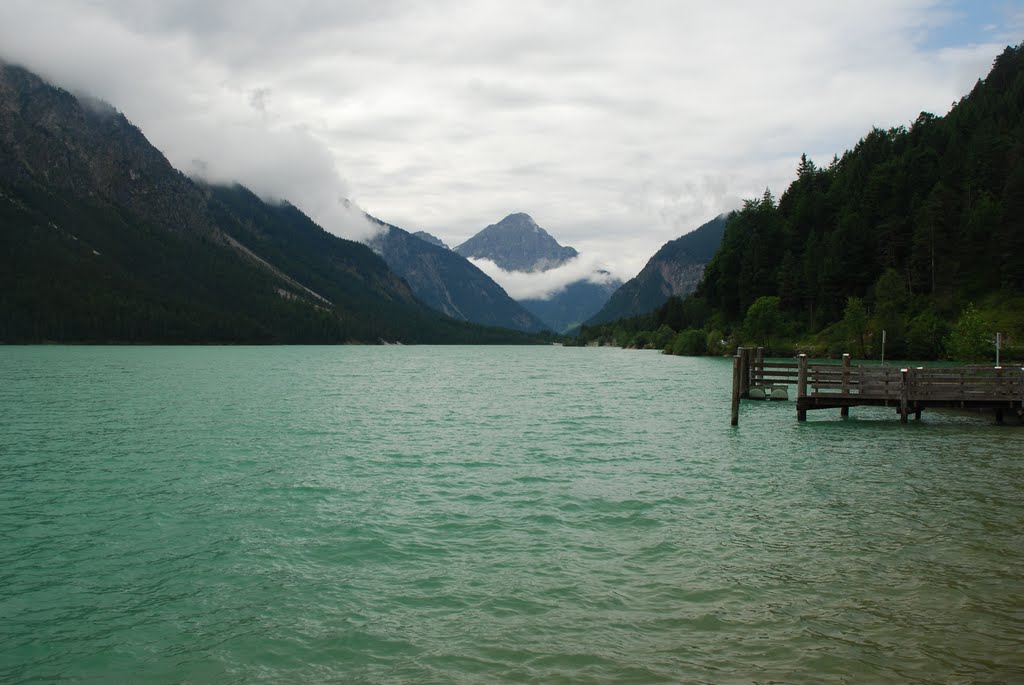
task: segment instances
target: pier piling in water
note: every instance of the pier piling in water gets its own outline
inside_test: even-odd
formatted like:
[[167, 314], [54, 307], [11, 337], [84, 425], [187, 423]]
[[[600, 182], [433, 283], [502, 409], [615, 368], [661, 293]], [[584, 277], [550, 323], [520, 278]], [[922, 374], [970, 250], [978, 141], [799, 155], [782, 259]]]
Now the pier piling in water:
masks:
[[741, 366], [741, 358], [738, 353], [733, 359], [733, 381], [732, 390], [731, 413], [731, 426], [738, 426], [738, 417], [741, 382], [740, 384]]

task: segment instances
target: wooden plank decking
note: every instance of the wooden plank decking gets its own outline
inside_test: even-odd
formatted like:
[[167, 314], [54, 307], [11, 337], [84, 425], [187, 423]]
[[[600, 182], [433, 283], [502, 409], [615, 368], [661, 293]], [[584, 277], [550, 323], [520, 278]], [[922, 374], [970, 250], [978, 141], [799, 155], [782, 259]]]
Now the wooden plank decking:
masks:
[[844, 416], [855, 406], [894, 406], [904, 423], [912, 413], [918, 418], [925, 408], [944, 407], [994, 410], [997, 422], [1002, 422], [1004, 410], [1024, 414], [1024, 368], [967, 366], [959, 367], [912, 367], [851, 364], [849, 355], [844, 355], [842, 364], [810, 364], [805, 355], [800, 355], [797, 362], [765, 362], [760, 351], [740, 347], [734, 361], [732, 426], [738, 424], [739, 399], [748, 397], [751, 387], [773, 387], [796, 384], [797, 419], [804, 422], [809, 410], [838, 408]]

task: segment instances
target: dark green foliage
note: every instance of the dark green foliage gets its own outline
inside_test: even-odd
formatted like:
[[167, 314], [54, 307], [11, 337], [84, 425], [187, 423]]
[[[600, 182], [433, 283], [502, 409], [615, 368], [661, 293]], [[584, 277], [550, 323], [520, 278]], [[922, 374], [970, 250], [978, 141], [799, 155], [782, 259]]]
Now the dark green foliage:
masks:
[[782, 325], [782, 315], [780, 311], [780, 300], [778, 296], [760, 296], [748, 309], [743, 328], [748, 336], [758, 342], [762, 347], [771, 347], [771, 337], [777, 333]]
[[[944, 343], [950, 332], [950, 324], [936, 312], [935, 308], [928, 308], [921, 312], [910, 323], [906, 335], [907, 356], [912, 359], [938, 359], [945, 355]], [[957, 352], [953, 349], [952, 354]]]
[[953, 326], [945, 342], [948, 353], [955, 359], [966, 361], [983, 361], [994, 356], [994, 347], [989, 323], [978, 313], [973, 304], [969, 304], [964, 310]]
[[[718, 330], [725, 330], [728, 341], [764, 343], [778, 331], [796, 347], [837, 354], [844, 351], [879, 357], [882, 351], [882, 331], [886, 331], [885, 358], [978, 358], [989, 354], [995, 329], [1004, 332], [1008, 349], [1024, 338], [1024, 310], [1003, 305], [1024, 295], [1024, 45], [1009, 48], [997, 58], [989, 75], [942, 118], [923, 111], [909, 128], [872, 129], [855, 147], [823, 169], [803, 155], [794, 180], [777, 203], [767, 190], [761, 198], [750, 200], [728, 221], [721, 243], [693, 297], [661, 308], [649, 318], [613, 323], [610, 328], [644, 326], [649, 330], [669, 319], [674, 330], [703, 329], [721, 347]], [[602, 338], [608, 329], [590, 329], [580, 337]], [[985, 304], [984, 312], [964, 308], [971, 301]]]
[[866, 347], [865, 343], [868, 325], [868, 314], [863, 302], [860, 298], [851, 296], [847, 299], [847, 303], [844, 313], [842, 324], [848, 339], [855, 341], [857, 352], [861, 358], [866, 357]]
[[700, 329], [688, 329], [678, 333], [673, 340], [670, 347], [666, 351], [674, 355], [691, 356], [701, 356], [707, 353], [707, 336], [706, 332]]
[[[1008, 48], [996, 61], [991, 74], [943, 118], [923, 112], [909, 129], [872, 130], [857, 146], [823, 170], [802, 156], [796, 178], [775, 206], [768, 195], [746, 203], [727, 225], [721, 248], [709, 265], [696, 296], [731, 329], [740, 326], [751, 303], [761, 296], [778, 295], [782, 311], [807, 335], [846, 318], [847, 336], [866, 355], [868, 338], [874, 339], [874, 354], [880, 353], [880, 331], [887, 330], [886, 352], [889, 357], [915, 352], [931, 358], [942, 353], [941, 343], [926, 344], [923, 336], [940, 334], [965, 303], [999, 290], [1009, 296], [1024, 289], [1024, 106], [1024, 47]], [[847, 309], [852, 296], [874, 314]]]

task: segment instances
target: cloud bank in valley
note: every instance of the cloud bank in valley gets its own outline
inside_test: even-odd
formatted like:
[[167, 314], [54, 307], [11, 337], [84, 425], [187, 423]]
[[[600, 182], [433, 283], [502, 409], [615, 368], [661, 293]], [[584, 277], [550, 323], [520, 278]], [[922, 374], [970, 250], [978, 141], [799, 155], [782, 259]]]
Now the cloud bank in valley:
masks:
[[469, 258], [469, 261], [479, 268], [501, 286], [514, 300], [533, 299], [547, 300], [565, 290], [568, 285], [580, 281], [587, 281], [595, 283], [608, 283], [615, 277], [593, 256], [579, 255], [556, 268], [539, 272], [506, 271], [490, 260], [486, 259]]
[[830, 3], [790, 0], [765, 5], [729, 0], [712, 4], [651, 0], [634, 3], [479, 2], [388, 0], [288, 4], [266, 0], [92, 0], [6, 0], [0, 7], [0, 56], [38, 71], [58, 85], [89, 92], [116, 105], [183, 171], [213, 181], [243, 183], [265, 197], [288, 199], [336, 234], [359, 238], [375, 229], [340, 199], [349, 198], [383, 220], [458, 244], [515, 207], [544, 218], [552, 234], [624, 279], [634, 275], [661, 245], [769, 187], [777, 196], [786, 188], [803, 151], [822, 164], [854, 145], [870, 128], [910, 124], [922, 109], [942, 114], [986, 72], [996, 54], [1022, 36], [1024, 12], [1018, 4], [901, 0]]

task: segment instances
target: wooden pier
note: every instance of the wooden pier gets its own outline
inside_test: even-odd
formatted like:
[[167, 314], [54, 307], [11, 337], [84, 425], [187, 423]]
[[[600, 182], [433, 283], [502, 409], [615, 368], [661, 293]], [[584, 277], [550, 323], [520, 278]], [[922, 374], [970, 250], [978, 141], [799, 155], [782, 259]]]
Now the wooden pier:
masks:
[[797, 419], [804, 422], [810, 409], [839, 409], [842, 416], [848, 416], [851, 406], [892, 406], [905, 424], [912, 413], [918, 420], [924, 409], [937, 407], [994, 410], [996, 422], [1002, 422], [1007, 410], [1024, 416], [1024, 368], [983, 367], [979, 366], [943, 367], [888, 366], [880, 365], [852, 365], [849, 355], [844, 355], [841, 364], [810, 363], [805, 355], [800, 355], [795, 362], [765, 362], [762, 348], [739, 348], [733, 362], [732, 425], [738, 425], [740, 399], [750, 399], [752, 388], [774, 388], [796, 386]]

